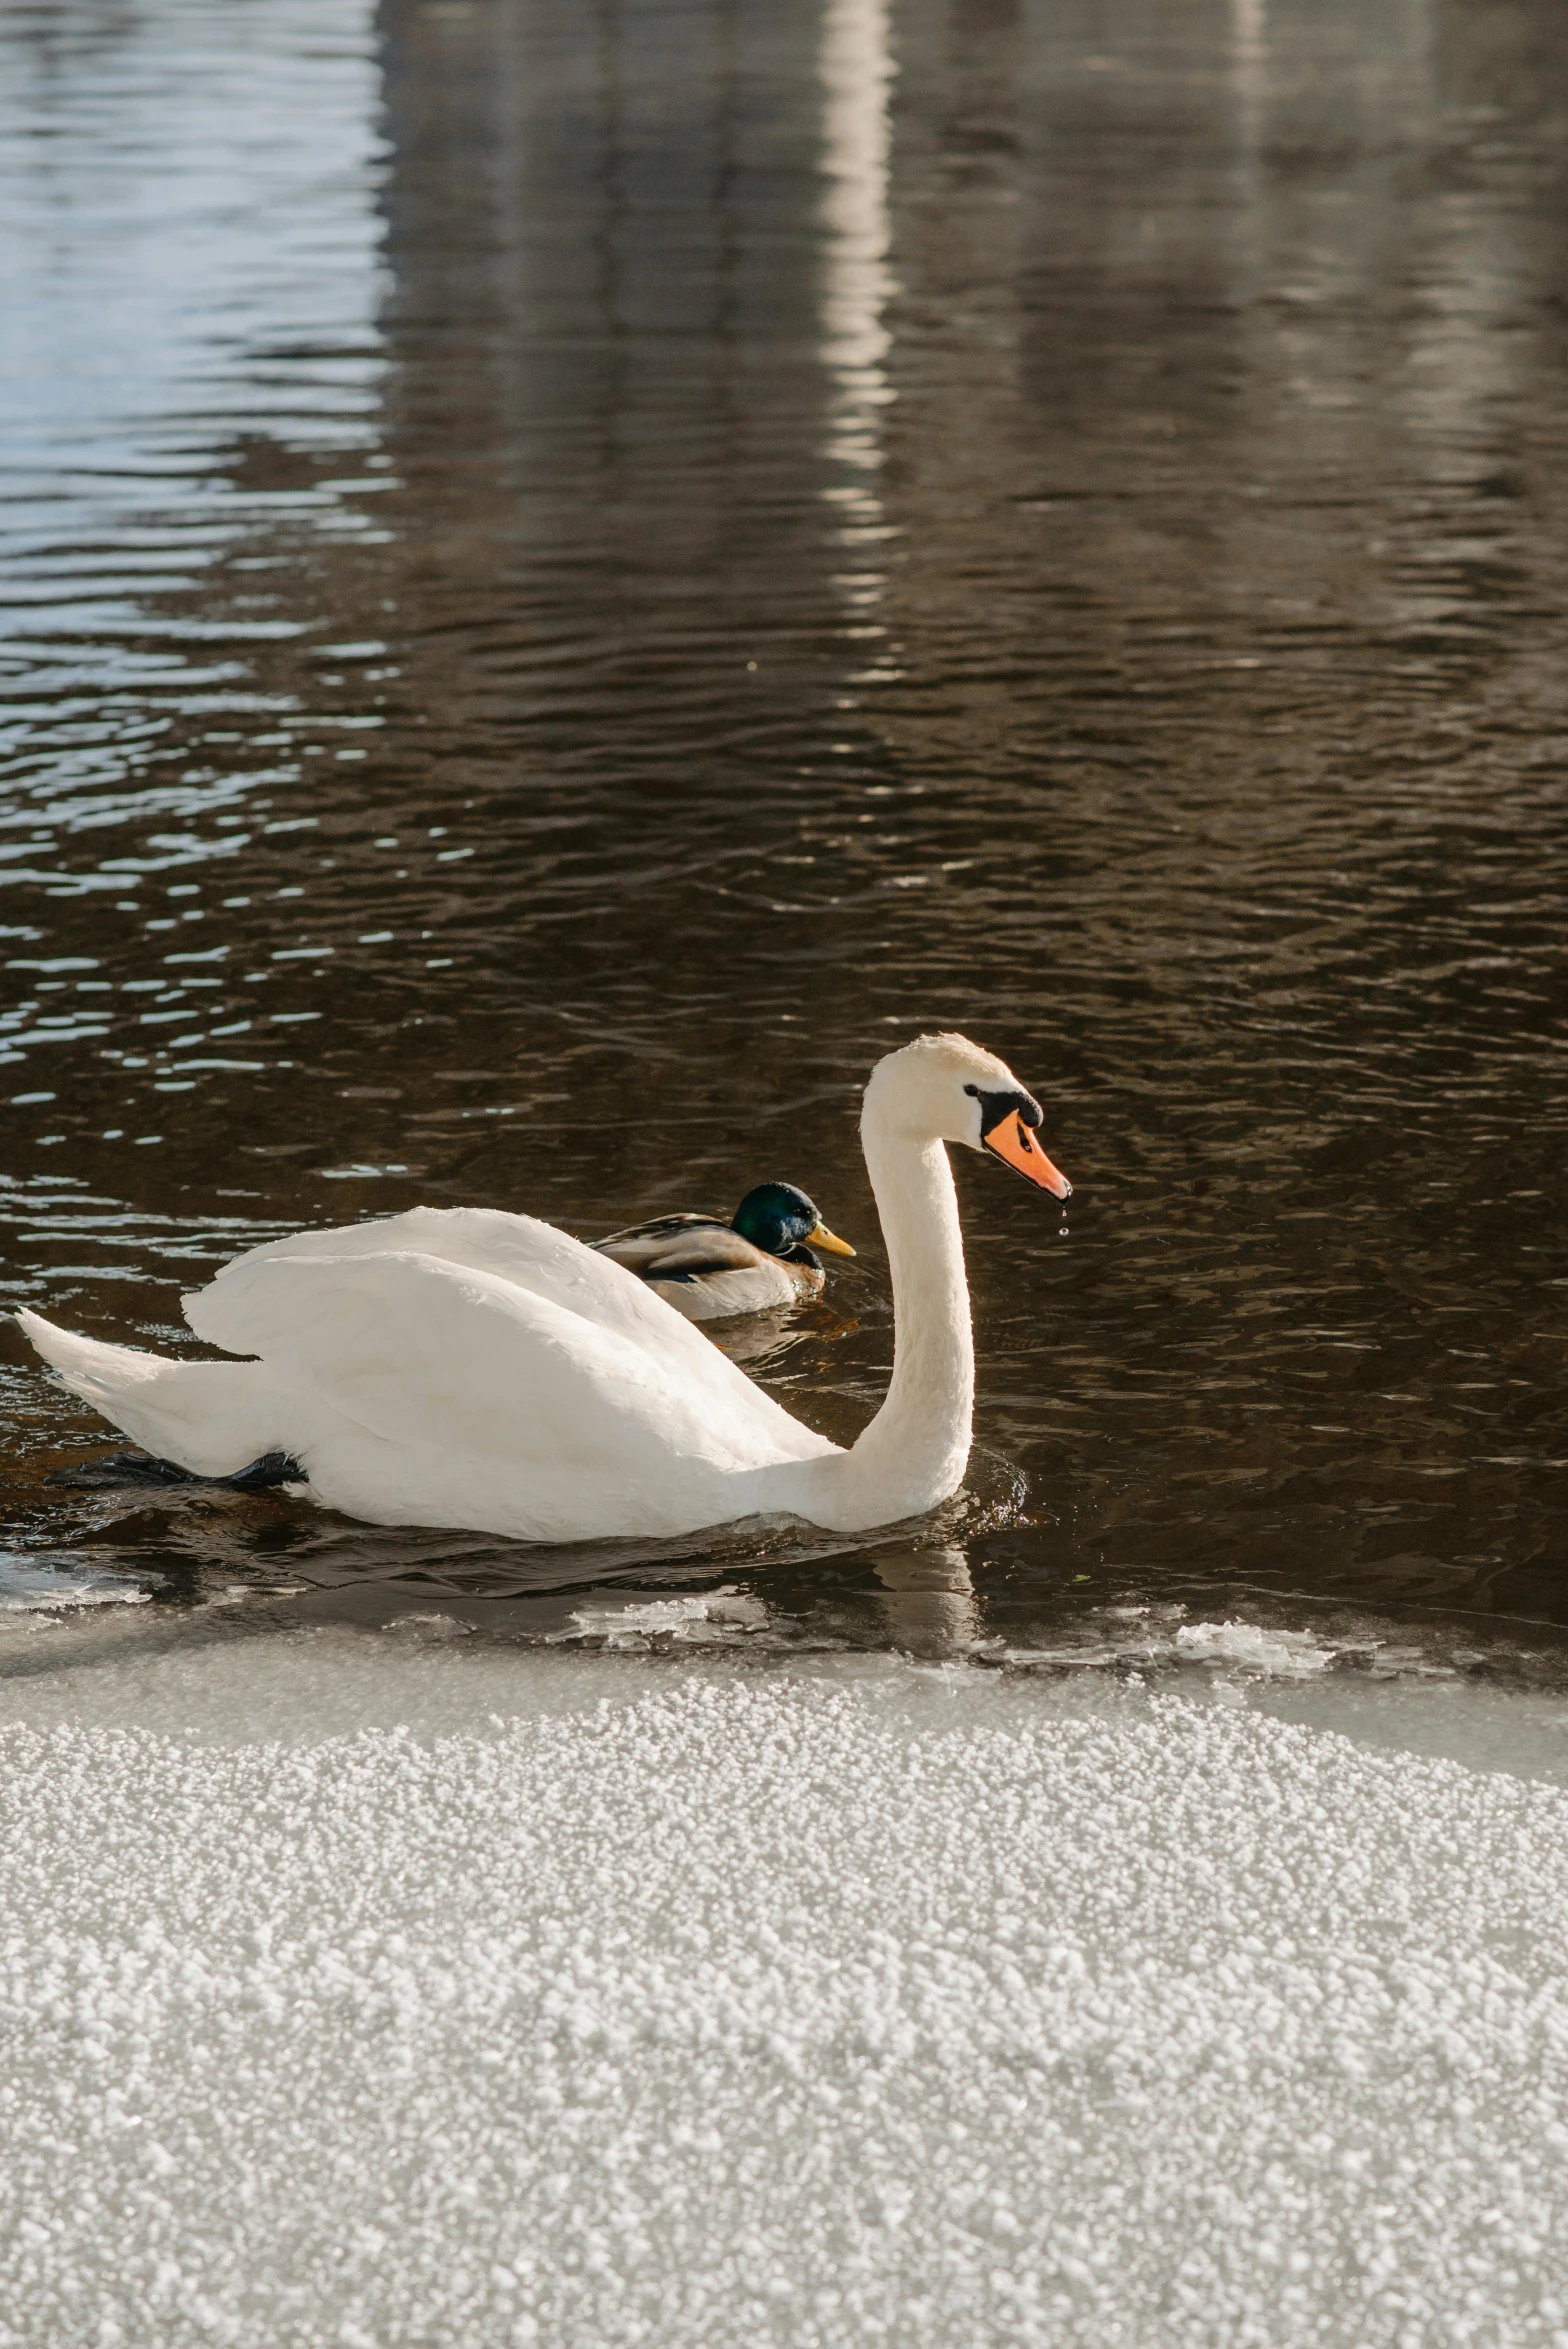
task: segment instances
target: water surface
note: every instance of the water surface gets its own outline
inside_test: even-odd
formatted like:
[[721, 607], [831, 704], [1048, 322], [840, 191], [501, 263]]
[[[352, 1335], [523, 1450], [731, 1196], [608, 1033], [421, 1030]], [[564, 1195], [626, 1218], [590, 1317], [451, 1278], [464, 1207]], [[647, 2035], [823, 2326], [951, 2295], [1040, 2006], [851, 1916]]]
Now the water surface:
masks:
[[723, 1543], [575, 1556], [349, 1527], [282, 1497], [80, 1491], [45, 1482], [104, 1433], [6, 1340], [7, 1507], [19, 1569], [121, 1574], [175, 1608], [234, 1589], [288, 1617], [429, 1610], [503, 1630], [559, 1632], [593, 1585], [753, 1594], [784, 1641], [1096, 1657], [1237, 1615], [1459, 1670], [1538, 1671], [1568, 1613], [1564, 1573], [1564, 949], [1568, 416], [1568, 33], [1550, 0], [967, 0], [623, 0], [592, 11], [560, 0], [65, 0], [0, 22], [7, 343], [0, 383], [5, 778], [0, 820], [5, 1295], [104, 1336], [169, 1343], [182, 1288], [255, 1238], [428, 1202], [526, 1207], [583, 1234], [791, 1178], [864, 1253], [753, 1360], [801, 1414], [847, 1437], [876, 1404], [891, 1354], [888, 1286], [854, 1131], [858, 1088], [876, 1055], [926, 1027], [959, 1026], [1001, 1052], [1047, 1104], [1046, 1141], [1078, 1187], [1066, 1217], [989, 1163], [960, 1166], [982, 1371], [974, 1500], [938, 1527], [889, 1545]]

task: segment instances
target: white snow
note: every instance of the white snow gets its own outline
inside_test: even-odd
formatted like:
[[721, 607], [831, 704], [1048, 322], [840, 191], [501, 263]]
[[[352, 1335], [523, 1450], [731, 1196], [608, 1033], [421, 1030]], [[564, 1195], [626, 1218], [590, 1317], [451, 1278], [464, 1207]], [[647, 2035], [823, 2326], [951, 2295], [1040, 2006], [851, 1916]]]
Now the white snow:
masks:
[[[1241, 1706], [884, 1660], [789, 1676], [720, 1657], [679, 1663], [321, 1633], [164, 1654], [128, 1639], [54, 1686], [55, 1719], [0, 1734], [0, 1922], [7, 2012], [0, 2080], [0, 2343], [33, 2349], [323, 2349], [894, 2344], [1383, 2349], [1568, 2343], [1568, 1793], [1505, 1773], [1383, 1752]], [[202, 1685], [230, 1702], [224, 1744], [101, 1723], [134, 1696], [172, 1725]], [[320, 1735], [326, 1706], [400, 1705], [421, 1728]]]

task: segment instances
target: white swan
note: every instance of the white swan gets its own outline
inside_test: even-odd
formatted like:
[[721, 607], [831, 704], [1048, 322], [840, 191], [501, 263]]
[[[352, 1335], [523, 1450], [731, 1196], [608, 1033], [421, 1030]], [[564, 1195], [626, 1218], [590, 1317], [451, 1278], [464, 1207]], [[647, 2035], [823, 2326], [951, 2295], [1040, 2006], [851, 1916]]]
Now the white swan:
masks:
[[883, 1407], [848, 1451], [801, 1425], [633, 1273], [539, 1220], [497, 1211], [417, 1209], [385, 1220], [271, 1242], [242, 1255], [183, 1303], [193, 1332], [247, 1361], [178, 1361], [69, 1334], [25, 1309], [17, 1320], [70, 1387], [147, 1450], [205, 1476], [232, 1474], [269, 1451], [298, 1459], [317, 1502], [371, 1523], [463, 1528], [548, 1541], [689, 1532], [763, 1512], [784, 1512], [837, 1531], [885, 1525], [928, 1510], [960, 1487], [970, 1450], [974, 1355], [956, 1195], [944, 1143], [986, 1146], [1060, 1198], [1071, 1190], [1032, 1137], [1042, 1112], [1002, 1062], [958, 1035], [924, 1036], [878, 1063], [864, 1093], [861, 1138], [890, 1258], [895, 1314], [895, 1369]]

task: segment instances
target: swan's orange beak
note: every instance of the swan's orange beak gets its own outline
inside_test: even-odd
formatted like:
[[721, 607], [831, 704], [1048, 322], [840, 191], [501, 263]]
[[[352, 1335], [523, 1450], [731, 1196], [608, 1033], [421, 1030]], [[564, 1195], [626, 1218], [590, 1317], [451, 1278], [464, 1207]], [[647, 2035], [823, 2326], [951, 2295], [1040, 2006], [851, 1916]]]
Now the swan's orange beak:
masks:
[[1012, 1111], [984, 1136], [985, 1145], [1033, 1182], [1064, 1201], [1071, 1195], [1072, 1186], [1045, 1154], [1017, 1111]]

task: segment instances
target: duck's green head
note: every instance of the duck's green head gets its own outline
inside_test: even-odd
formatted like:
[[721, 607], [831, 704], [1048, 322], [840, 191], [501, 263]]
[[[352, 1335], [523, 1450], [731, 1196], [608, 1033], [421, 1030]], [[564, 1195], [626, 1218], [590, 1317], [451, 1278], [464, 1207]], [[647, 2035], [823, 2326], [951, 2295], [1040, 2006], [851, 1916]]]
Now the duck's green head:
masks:
[[759, 1250], [785, 1258], [804, 1245], [851, 1257], [855, 1249], [828, 1230], [809, 1197], [793, 1185], [775, 1182], [760, 1184], [745, 1196], [732, 1219], [732, 1228]]

